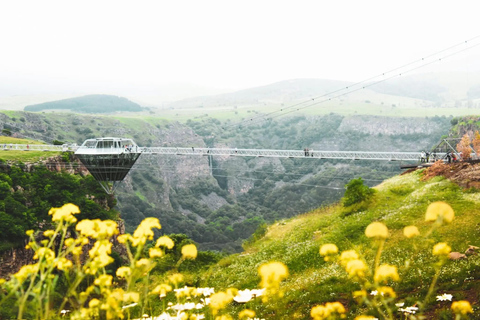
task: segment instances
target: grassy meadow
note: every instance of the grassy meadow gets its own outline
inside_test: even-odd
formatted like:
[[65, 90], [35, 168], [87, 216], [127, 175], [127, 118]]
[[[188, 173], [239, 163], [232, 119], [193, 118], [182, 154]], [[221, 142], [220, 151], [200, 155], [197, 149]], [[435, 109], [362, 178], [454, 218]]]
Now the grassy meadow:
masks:
[[[38, 151], [27, 151], [15, 150], [9, 149], [9, 144], [44, 144], [46, 143], [31, 139], [22, 139], [5, 136], [0, 136], [0, 159], [4, 161], [27, 162], [33, 162], [52, 157], [59, 155], [62, 152]], [[6, 148], [2, 147], [6, 144], [7, 146]]]
[[[438, 258], [432, 255], [432, 247], [439, 242], [446, 242], [455, 251], [463, 252], [471, 245], [480, 245], [480, 231], [478, 227], [480, 212], [480, 194], [471, 190], [467, 192], [443, 177], [437, 177], [427, 181], [421, 181], [422, 173], [419, 171], [392, 178], [375, 187], [376, 192], [372, 200], [361, 205], [358, 212], [353, 212], [340, 204], [315, 210], [303, 215], [271, 225], [263, 238], [245, 246], [245, 253], [224, 258], [206, 273], [199, 275], [202, 285], [223, 289], [234, 287], [240, 289], [257, 288], [259, 281], [257, 270], [262, 263], [276, 261], [284, 263], [288, 268], [290, 275], [283, 285], [284, 297], [265, 304], [250, 302], [245, 305], [232, 306], [230, 312], [235, 314], [245, 307], [256, 310], [258, 315], [266, 319], [310, 319], [310, 309], [315, 305], [339, 300], [347, 309], [347, 319], [351, 319], [360, 314], [379, 316], [364, 306], [358, 306], [352, 296], [352, 292], [360, 289], [359, 283], [348, 276], [343, 267], [335, 262], [325, 262], [318, 252], [321, 245], [330, 243], [337, 244], [339, 252], [355, 249], [371, 268], [377, 251], [375, 243], [364, 235], [365, 228], [373, 221], [381, 221], [388, 227], [390, 235], [386, 242], [380, 262], [397, 266], [400, 277], [399, 283], [389, 281], [397, 295], [396, 302], [411, 306], [416, 305], [425, 298], [433, 277]], [[462, 261], [449, 261], [442, 267], [434, 295], [427, 300], [426, 314], [432, 319], [452, 319], [449, 302], [436, 301], [435, 296], [445, 293], [453, 294], [453, 301], [466, 299], [473, 303], [475, 317], [479, 318], [480, 307], [476, 304], [480, 290], [480, 256], [476, 255]], [[435, 201], [445, 201], [455, 210], [455, 218], [452, 223], [441, 226], [425, 238], [426, 233], [432, 228], [432, 222], [425, 222], [425, 212], [428, 205]], [[403, 235], [403, 228], [410, 225], [418, 226], [420, 237], [408, 239]], [[399, 319], [403, 315], [396, 310]]]

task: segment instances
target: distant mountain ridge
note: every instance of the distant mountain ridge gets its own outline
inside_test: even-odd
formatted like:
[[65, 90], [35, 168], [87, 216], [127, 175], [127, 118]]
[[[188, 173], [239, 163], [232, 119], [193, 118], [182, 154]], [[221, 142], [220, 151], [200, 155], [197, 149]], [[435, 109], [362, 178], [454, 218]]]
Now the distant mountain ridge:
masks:
[[110, 95], [93, 94], [84, 96], [60, 100], [31, 105], [25, 107], [24, 110], [34, 112], [46, 110], [70, 110], [74, 112], [85, 113], [108, 113], [124, 111], [138, 112], [144, 109], [138, 104], [127, 99], [127, 98]]

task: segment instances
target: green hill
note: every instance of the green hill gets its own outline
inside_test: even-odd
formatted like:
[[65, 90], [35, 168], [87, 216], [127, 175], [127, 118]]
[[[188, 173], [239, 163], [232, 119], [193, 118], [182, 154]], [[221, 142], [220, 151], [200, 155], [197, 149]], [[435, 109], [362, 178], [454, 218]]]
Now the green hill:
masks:
[[85, 96], [72, 98], [26, 106], [23, 110], [27, 111], [36, 112], [46, 110], [68, 110], [81, 113], [103, 113], [122, 112], [126, 111], [133, 112], [137, 112], [142, 111], [142, 107], [138, 104], [131, 101], [125, 98], [111, 95], [87, 95]]
[[[476, 190], [463, 190], [454, 183], [440, 176], [422, 182], [423, 171], [416, 172], [391, 178], [374, 188], [376, 192], [371, 200], [347, 208], [340, 204], [318, 209], [298, 217], [278, 222], [270, 226], [262, 238], [245, 246], [245, 253], [223, 259], [207, 273], [201, 275], [203, 285], [223, 289], [234, 287], [240, 289], [257, 288], [259, 284], [258, 269], [261, 264], [273, 261], [283, 262], [288, 268], [290, 276], [281, 286], [285, 296], [261, 304], [260, 299], [242, 305], [230, 305], [230, 313], [235, 313], [246, 307], [255, 310], [260, 318], [277, 319], [310, 319], [310, 311], [313, 306], [338, 301], [347, 309], [347, 320], [362, 314], [367, 314], [383, 319], [381, 312], [387, 313], [385, 306], [389, 305], [394, 319], [404, 318], [395, 303], [404, 303], [404, 307], [411, 306], [421, 307], [425, 301], [424, 313], [428, 319], [452, 319], [449, 301], [437, 301], [434, 296], [446, 293], [454, 295], [452, 301], [469, 300], [474, 306], [474, 317], [478, 319], [477, 299], [480, 292], [480, 256], [476, 255], [460, 261], [446, 261], [440, 266], [438, 257], [432, 254], [432, 247], [439, 242], [445, 242], [455, 251], [464, 252], [469, 244], [480, 245], [480, 232], [478, 228], [480, 193]], [[385, 243], [380, 263], [396, 266], [400, 278], [398, 282], [388, 281], [386, 285], [391, 286], [396, 292], [397, 298], [377, 297], [370, 294], [379, 289], [367, 270], [366, 282], [350, 278], [342, 266], [334, 258], [328, 263], [319, 255], [319, 248], [325, 244], [332, 243], [338, 246], [340, 252], [354, 249], [372, 270], [378, 244], [365, 236], [365, 228], [374, 221], [380, 221], [388, 227], [390, 236]], [[429, 204], [436, 201], [446, 201], [455, 210], [455, 218], [452, 223], [441, 225], [429, 234], [433, 224], [425, 221], [425, 213]], [[414, 224], [420, 231], [420, 236], [409, 240], [403, 235], [402, 228]], [[367, 296], [363, 299], [371, 305], [355, 301], [352, 292], [366, 288]], [[428, 300], [424, 301], [436, 272], [438, 267], [438, 281]]]

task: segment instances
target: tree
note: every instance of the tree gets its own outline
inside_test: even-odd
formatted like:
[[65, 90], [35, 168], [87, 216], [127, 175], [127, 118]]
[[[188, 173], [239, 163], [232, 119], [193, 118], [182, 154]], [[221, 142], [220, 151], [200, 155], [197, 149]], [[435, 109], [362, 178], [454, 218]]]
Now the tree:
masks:
[[370, 199], [374, 192], [375, 191], [363, 183], [363, 180], [360, 176], [359, 178], [351, 180], [345, 187], [346, 190], [343, 199], [343, 206], [347, 207], [360, 202]]
[[7, 136], [11, 136], [12, 134], [11, 130], [9, 129], [5, 129], [7, 128], [3, 129], [2, 130], [2, 134], [3, 134]]
[[470, 138], [467, 133], [462, 137], [461, 141], [457, 144], [457, 151], [461, 153], [462, 157], [462, 160], [467, 160], [471, 158], [471, 149], [470, 145], [471, 141]]
[[473, 141], [472, 142], [474, 150], [477, 155], [477, 157], [480, 153], [480, 135], [479, 131], [476, 131], [474, 135]]

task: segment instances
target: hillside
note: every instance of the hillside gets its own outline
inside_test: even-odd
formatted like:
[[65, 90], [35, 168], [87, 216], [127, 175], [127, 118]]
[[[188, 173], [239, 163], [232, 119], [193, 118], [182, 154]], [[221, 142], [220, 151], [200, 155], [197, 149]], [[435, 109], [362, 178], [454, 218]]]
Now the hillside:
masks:
[[[394, 177], [375, 187], [376, 191], [371, 201], [364, 202], [357, 210], [339, 204], [317, 209], [295, 218], [280, 221], [270, 226], [262, 238], [246, 245], [244, 253], [223, 259], [207, 273], [200, 275], [203, 285], [223, 289], [230, 287], [249, 289], [257, 288], [259, 280], [256, 269], [263, 263], [274, 261], [283, 262], [288, 267], [289, 275], [281, 287], [285, 295], [264, 304], [254, 300], [245, 304], [229, 306], [228, 312], [235, 313], [244, 308], [254, 309], [259, 317], [271, 319], [309, 319], [311, 307], [333, 301], [340, 301], [347, 310], [347, 319], [351, 319], [360, 314], [367, 314], [383, 319], [376, 309], [355, 301], [352, 292], [366, 286], [362, 282], [350, 278], [334, 257], [327, 263], [319, 254], [320, 246], [330, 243], [336, 244], [340, 252], [354, 249], [371, 268], [378, 246], [365, 236], [365, 228], [374, 221], [380, 221], [388, 227], [390, 236], [386, 241], [380, 262], [396, 266], [401, 281], [387, 281], [398, 297], [383, 302], [391, 307], [394, 318], [400, 318], [402, 313], [394, 303], [404, 303], [404, 306], [423, 306], [417, 301], [424, 301], [435, 273], [438, 258], [431, 254], [433, 245], [438, 242], [446, 242], [455, 251], [463, 252], [471, 244], [480, 245], [480, 233], [477, 222], [480, 217], [480, 194], [477, 189], [464, 190], [449, 180], [439, 176], [426, 181], [422, 180], [424, 172], [420, 170], [409, 174]], [[435, 297], [444, 293], [453, 294], [453, 301], [468, 300], [474, 307], [473, 318], [478, 319], [480, 287], [480, 254], [461, 261], [444, 261], [435, 290], [426, 303], [425, 312], [427, 319], [452, 319], [450, 308], [451, 302], [438, 301]], [[429, 204], [436, 201], [444, 201], [450, 204], [455, 212], [455, 220], [450, 224], [443, 224], [429, 234], [433, 223], [425, 221], [425, 212]], [[403, 228], [410, 225], [416, 225], [420, 232], [419, 238], [409, 239], [402, 235]], [[366, 287], [368, 291], [366, 301], [380, 301], [369, 293], [379, 288], [371, 282]]]
[[[293, 216], [339, 200], [343, 193], [344, 186], [350, 179], [362, 176], [370, 186], [399, 173], [399, 162], [351, 161], [258, 158], [204, 157], [146, 155], [141, 157], [119, 188], [117, 194], [118, 202], [117, 207], [126, 223], [127, 230], [132, 231], [144, 217], [152, 216], [160, 218], [165, 227], [161, 230], [166, 233], [185, 233], [199, 244], [202, 249], [235, 252], [241, 250], [242, 241], [250, 236], [259, 225]], [[10, 129], [13, 135], [35, 137], [48, 141], [57, 140], [80, 144], [87, 138], [111, 136], [132, 137], [139, 146], [224, 147], [300, 150], [307, 147], [313, 150], [413, 151], [428, 149], [438, 142], [441, 136], [448, 133], [451, 119], [445, 117], [409, 118], [328, 115], [306, 117], [302, 116], [281, 118], [265, 123], [250, 125], [247, 129], [230, 126], [229, 122], [211, 118], [188, 122], [184, 124], [152, 116], [144, 117], [112, 117], [74, 114], [5, 112], [0, 115], [4, 128]]]
[[72, 98], [48, 102], [33, 105], [29, 105], [24, 108], [25, 111], [35, 112], [47, 110], [69, 110], [73, 112], [84, 113], [102, 113], [125, 112], [125, 111], [132, 112], [138, 112], [143, 110], [140, 105], [122, 97], [107, 95], [87, 95], [85, 96]]

